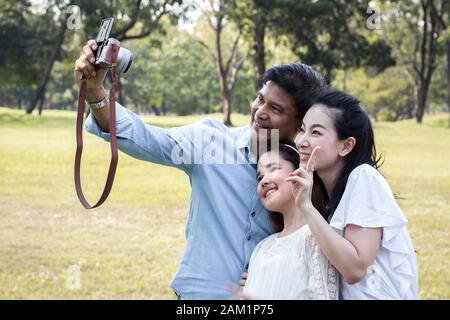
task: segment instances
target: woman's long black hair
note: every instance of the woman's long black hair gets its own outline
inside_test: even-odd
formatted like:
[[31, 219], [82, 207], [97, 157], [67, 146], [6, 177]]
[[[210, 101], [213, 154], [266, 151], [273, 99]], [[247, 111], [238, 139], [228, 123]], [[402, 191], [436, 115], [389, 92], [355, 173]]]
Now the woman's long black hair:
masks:
[[[377, 169], [381, 166], [381, 159], [377, 155], [374, 138], [374, 134], [370, 119], [361, 106], [359, 100], [344, 92], [333, 90], [327, 90], [318, 95], [313, 107], [320, 105], [330, 112], [330, 114], [333, 119], [335, 129], [337, 133], [337, 137], [340, 141], [350, 137], [355, 138], [356, 142], [351, 152], [345, 158], [345, 165], [339, 173], [335, 181], [334, 187], [327, 202], [327, 204], [322, 214], [327, 221], [330, 221], [340, 201], [345, 190], [348, 178], [351, 172], [360, 165], [367, 164]], [[318, 194], [316, 197], [321, 197], [326, 196]], [[316, 189], [312, 192], [321, 192]]]

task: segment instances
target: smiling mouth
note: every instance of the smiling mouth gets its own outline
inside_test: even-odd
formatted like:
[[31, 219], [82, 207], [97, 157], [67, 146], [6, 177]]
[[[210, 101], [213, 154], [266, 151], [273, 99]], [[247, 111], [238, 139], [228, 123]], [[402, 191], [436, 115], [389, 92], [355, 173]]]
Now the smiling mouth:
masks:
[[261, 129], [270, 130], [271, 128], [263, 126], [255, 120], [253, 124], [254, 129], [257, 131], [259, 131]]
[[305, 161], [306, 161], [310, 158], [310, 154], [308, 154], [300, 153], [300, 160]]
[[272, 188], [266, 191], [265, 194], [265, 198], [266, 198], [270, 195], [277, 191], [278, 189], [274, 187], [275, 188]]

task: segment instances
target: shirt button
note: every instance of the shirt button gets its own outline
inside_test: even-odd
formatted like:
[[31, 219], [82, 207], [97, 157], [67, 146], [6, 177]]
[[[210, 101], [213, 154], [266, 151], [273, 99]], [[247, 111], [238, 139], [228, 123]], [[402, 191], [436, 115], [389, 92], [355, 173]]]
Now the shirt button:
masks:
[[248, 235], [246, 239], [249, 241], [251, 240], [251, 235]]
[[251, 217], [255, 217], [256, 213], [257, 212], [252, 211], [254, 212], [251, 212]]

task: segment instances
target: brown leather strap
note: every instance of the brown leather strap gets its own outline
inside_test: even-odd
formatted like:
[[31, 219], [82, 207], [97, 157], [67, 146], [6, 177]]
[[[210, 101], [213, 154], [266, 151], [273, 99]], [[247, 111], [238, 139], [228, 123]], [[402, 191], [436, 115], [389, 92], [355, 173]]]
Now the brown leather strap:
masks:
[[75, 158], [74, 174], [75, 186], [77, 195], [84, 208], [89, 209], [95, 208], [101, 205], [107, 198], [112, 188], [118, 161], [118, 154], [116, 138], [116, 122], [115, 103], [116, 71], [114, 65], [111, 70], [112, 74], [112, 87], [110, 91], [109, 120], [111, 155], [111, 159], [107, 178], [102, 195], [98, 201], [94, 206], [90, 206], [83, 194], [81, 186], [80, 172], [80, 168], [83, 145], [83, 120], [85, 108], [86, 85], [86, 81], [82, 79], [81, 81], [81, 85], [78, 97], [78, 106], [76, 128], [76, 136], [77, 146]]

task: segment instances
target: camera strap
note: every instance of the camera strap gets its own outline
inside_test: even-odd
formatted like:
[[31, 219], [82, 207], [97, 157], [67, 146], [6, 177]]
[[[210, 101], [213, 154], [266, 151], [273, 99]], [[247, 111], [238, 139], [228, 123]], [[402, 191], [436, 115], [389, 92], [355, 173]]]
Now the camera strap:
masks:
[[111, 157], [107, 179], [102, 195], [96, 204], [92, 206], [88, 203], [82, 191], [80, 173], [80, 169], [83, 146], [83, 120], [85, 108], [85, 99], [87, 87], [85, 79], [81, 79], [81, 84], [78, 96], [78, 106], [76, 128], [76, 139], [77, 145], [75, 158], [74, 173], [75, 186], [77, 195], [82, 205], [87, 209], [95, 208], [101, 205], [107, 198], [112, 188], [113, 183], [118, 162], [118, 153], [116, 137], [116, 121], [115, 104], [116, 82], [116, 69], [114, 63], [111, 70], [112, 82], [112, 86], [110, 91], [109, 120]]

